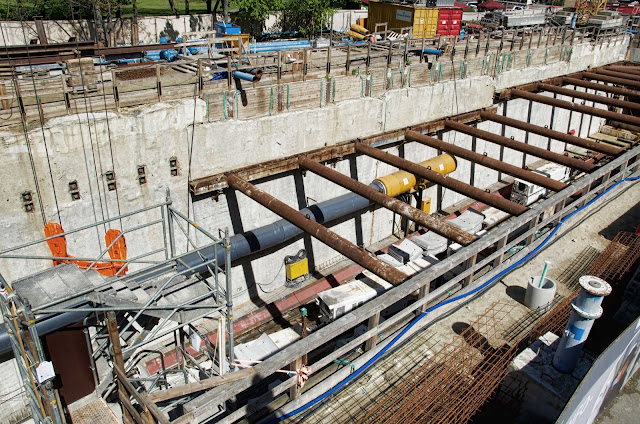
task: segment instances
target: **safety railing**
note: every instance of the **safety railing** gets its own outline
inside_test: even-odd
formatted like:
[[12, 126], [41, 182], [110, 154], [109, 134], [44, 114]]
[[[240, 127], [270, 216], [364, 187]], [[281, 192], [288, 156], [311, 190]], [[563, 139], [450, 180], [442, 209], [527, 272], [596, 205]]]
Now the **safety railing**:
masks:
[[[329, 79], [364, 76], [368, 78], [374, 73], [385, 73], [384, 80], [377, 76], [373, 80], [386, 81], [381, 92], [394, 88], [410, 86], [417, 81], [416, 75], [430, 73], [433, 66], [439, 67], [442, 62], [457, 62], [455, 74], [430, 76], [430, 82], [458, 78], [466, 73], [459, 63], [467, 64], [473, 59], [486, 62], [484, 74], [493, 76], [498, 69], [506, 70], [502, 62], [520, 62], [528, 67], [570, 59], [573, 45], [589, 41], [594, 47], [618, 42], [626, 35], [626, 28], [598, 29], [590, 28], [548, 27], [494, 31], [487, 33], [380, 41], [376, 43], [352, 44], [337, 42], [330, 47], [299, 49], [275, 52], [238, 54], [219, 59], [185, 57], [181, 62], [153, 63], [121, 68], [105, 65], [56, 76], [28, 75], [19, 79], [12, 70], [12, 78], [0, 81], [0, 125], [18, 124], [22, 121], [39, 120], [75, 113], [94, 113], [162, 101], [198, 97], [207, 102], [207, 120], [250, 119], [289, 110], [293, 97], [302, 97], [297, 103], [297, 108], [313, 108], [321, 105], [328, 93], [333, 92], [335, 85], [328, 91], [317, 81], [329, 75]], [[228, 75], [238, 70], [247, 71], [256, 68], [265, 69], [261, 82], [249, 82], [240, 90]], [[321, 92], [309, 96], [307, 83], [313, 80]], [[534, 64], [529, 57], [540, 49], [545, 60]], [[240, 105], [240, 94], [247, 97], [250, 108]], [[373, 94], [374, 90], [354, 90], [354, 98], [359, 97], [361, 92]]]
[[[500, 225], [478, 240], [425, 270], [401, 285], [392, 289], [309, 335], [302, 341], [290, 345], [254, 367], [256, 373], [265, 378], [299, 359], [303, 355], [316, 356], [315, 351], [325, 345], [326, 341], [347, 332], [364, 321], [369, 323], [367, 331], [329, 353], [323, 352], [315, 363], [308, 365], [312, 372], [309, 383], [319, 384], [326, 378], [334, 384], [348, 375], [349, 370], [335, 373], [323, 373], [322, 377], [313, 378], [323, 369], [367, 341], [365, 351], [356, 358], [350, 358], [356, 367], [362, 365], [380, 351], [395, 332], [422, 311], [455, 295], [466, 292], [487, 282], [509, 265], [516, 263], [543, 242], [547, 233], [564, 217], [575, 211], [619, 180], [639, 171], [640, 167], [640, 147], [636, 147], [590, 174], [582, 177], [560, 192], [533, 206], [525, 213]], [[185, 404], [185, 411], [194, 413], [196, 422], [207, 421], [207, 413], [213, 405], [220, 405], [255, 384], [255, 380], [250, 378], [227, 384], [222, 388], [215, 388]], [[231, 423], [260, 409], [279, 395], [289, 390], [290, 402], [283, 411], [292, 410], [309, 399], [298, 398], [300, 392], [294, 376], [272, 389], [266, 394], [250, 401], [222, 419], [219, 423]], [[382, 310], [406, 298], [416, 292], [420, 293], [415, 301], [380, 324], [377, 318]], [[429, 286], [449, 271], [460, 266], [465, 267], [463, 271], [433, 291]], [[423, 325], [437, 318], [440, 312], [431, 312]], [[384, 342], [379, 342], [379, 334], [384, 336]], [[320, 393], [311, 388], [307, 393]]]

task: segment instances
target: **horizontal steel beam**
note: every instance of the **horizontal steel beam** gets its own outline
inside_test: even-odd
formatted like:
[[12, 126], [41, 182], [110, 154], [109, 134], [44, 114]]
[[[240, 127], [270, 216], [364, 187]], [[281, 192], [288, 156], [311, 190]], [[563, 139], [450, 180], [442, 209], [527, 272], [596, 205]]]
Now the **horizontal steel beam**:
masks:
[[636, 66], [627, 66], [613, 65], [609, 65], [611, 66], [606, 66], [606, 69], [617, 72], [624, 73], [628, 73], [638, 75], [640, 75], [640, 67]]
[[[230, 172], [248, 181], [259, 179], [286, 172], [298, 168], [298, 154], [286, 157], [255, 164], [192, 180], [189, 183], [191, 193], [195, 195], [202, 195], [227, 188], [225, 173]], [[360, 141], [368, 144], [379, 143], [392, 143], [402, 140], [407, 129], [432, 133], [444, 129], [444, 120], [440, 119], [398, 130], [390, 131], [364, 138], [317, 149], [306, 152], [307, 158], [320, 162], [341, 159], [355, 152], [353, 142]], [[479, 110], [455, 116], [459, 122], [471, 122], [479, 120]], [[488, 110], [494, 110], [497, 108], [493, 107]]]
[[482, 119], [489, 120], [532, 133], [557, 140], [594, 151], [610, 155], [616, 155], [622, 152], [622, 149], [606, 144], [601, 143], [587, 139], [574, 136], [568, 134], [514, 119], [496, 113], [483, 111], [481, 114]]
[[590, 72], [582, 72], [582, 79], [588, 79], [601, 81], [630, 87], [636, 89], [640, 89], [640, 82], [627, 79], [598, 74]]
[[356, 151], [411, 173], [426, 180], [442, 186], [473, 199], [479, 201], [513, 215], [520, 215], [529, 209], [525, 206], [521, 205], [506, 199], [502, 197], [480, 189], [429, 169], [399, 157], [361, 143], [355, 143]]
[[361, 249], [342, 237], [294, 209], [248, 182], [233, 174], [228, 174], [226, 178], [229, 186], [243, 193], [276, 214], [290, 222], [353, 261], [394, 285], [398, 285], [409, 277], [394, 267], [380, 260], [365, 250]]
[[581, 171], [588, 172], [594, 169], [595, 165], [583, 161], [572, 157], [553, 152], [509, 138], [453, 121], [447, 121], [446, 126], [450, 129], [454, 130], [492, 142], [524, 153], [567, 166]]
[[299, 159], [299, 166], [310, 171], [378, 204], [441, 235], [462, 245], [467, 245], [474, 241], [477, 237], [447, 223], [439, 220], [433, 217], [419, 209], [415, 208], [408, 204], [392, 197], [354, 179], [340, 173], [317, 162], [302, 156]]
[[633, 116], [610, 111], [588, 106], [578, 104], [539, 94], [532, 93], [515, 89], [510, 91], [512, 97], [522, 98], [536, 102], [553, 106], [580, 113], [582, 113], [610, 120], [626, 123], [632, 125], [640, 126], [640, 118]]
[[640, 75], [632, 74], [633, 73], [620, 72], [604, 69], [597, 69], [593, 71], [597, 73], [598, 74], [605, 75], [613, 77], [627, 79], [635, 81], [640, 81]]
[[445, 152], [453, 155], [476, 163], [546, 188], [555, 191], [560, 191], [568, 185], [561, 182], [547, 177], [541, 174], [530, 171], [470, 150], [443, 141], [435, 138], [412, 131], [408, 131], [406, 134], [406, 140], [419, 143]]
[[629, 97], [636, 97], [640, 96], [640, 91], [633, 90], [609, 85], [601, 84], [589, 81], [573, 78], [566, 77], [562, 79], [563, 84], [569, 85], [580, 86], [585, 88], [589, 88], [598, 91], [621, 95]]
[[635, 102], [631, 102], [617, 99], [584, 92], [562, 87], [546, 84], [538, 84], [538, 89], [541, 91], [546, 91], [594, 102], [610, 106], [629, 109], [637, 111], [640, 111], [640, 104]]

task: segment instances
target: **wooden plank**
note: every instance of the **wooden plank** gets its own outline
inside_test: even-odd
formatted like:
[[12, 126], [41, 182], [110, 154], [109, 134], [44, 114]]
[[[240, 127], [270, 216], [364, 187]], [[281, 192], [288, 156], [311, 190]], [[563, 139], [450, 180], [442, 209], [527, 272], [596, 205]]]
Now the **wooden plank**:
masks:
[[114, 365], [113, 370], [118, 379], [118, 383], [122, 385], [130, 395], [134, 397], [139, 404], [149, 410], [155, 419], [162, 424], [169, 424], [169, 421], [154, 403], [149, 400], [149, 395], [145, 393], [139, 393], [128, 380], [123, 370], [118, 365]]
[[206, 390], [228, 383], [247, 378], [255, 374], [254, 368], [246, 368], [241, 370], [219, 376], [215, 376], [196, 382], [178, 386], [149, 394], [148, 397], [151, 402], [155, 403], [183, 396], [200, 391]]
[[[118, 330], [118, 326], [115, 313], [111, 311], [107, 313], [107, 326], [109, 339], [112, 346], [113, 356], [113, 368], [115, 372], [119, 369], [117, 368], [124, 369], [124, 363]], [[133, 420], [132, 416], [129, 410], [126, 408], [128, 402], [121, 402], [125, 407], [122, 408], [123, 416], [123, 420], [125, 423], [130, 422]], [[118, 390], [119, 396], [124, 396], [126, 393], [126, 389], [122, 379], [118, 378]], [[128, 395], [126, 397], [128, 401]], [[141, 422], [140, 418], [138, 422]], [[124, 380], [126, 380], [125, 376]]]

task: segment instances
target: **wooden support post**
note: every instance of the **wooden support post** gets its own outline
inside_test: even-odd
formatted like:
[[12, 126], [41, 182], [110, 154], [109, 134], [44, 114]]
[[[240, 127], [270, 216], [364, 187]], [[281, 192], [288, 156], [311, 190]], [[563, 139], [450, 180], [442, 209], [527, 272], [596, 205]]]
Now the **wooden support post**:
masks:
[[[290, 401], [296, 399], [300, 396], [301, 392], [301, 387], [300, 387], [296, 384], [289, 389], [289, 399]], [[302, 364], [302, 360], [303, 359], [299, 358], [294, 361], [294, 362], [290, 364], [290, 370], [292, 371], [296, 371], [300, 369]]]
[[329, 75], [331, 72], [331, 68], [332, 52], [331, 43], [330, 43], [327, 49], [326, 70], [327, 75]]
[[[508, 235], [505, 236], [498, 240], [496, 247], [496, 251], [498, 251], [502, 249], [506, 246], [508, 239]], [[493, 260], [492, 265], [493, 268], [497, 268], [502, 262], [504, 258], [504, 253], [503, 251], [500, 255]]]
[[120, 107], [119, 100], [119, 94], [117, 82], [117, 73], [113, 70], [111, 71], [112, 81], [112, 88], [114, 99], [116, 110], [117, 111], [119, 111]]
[[470, 34], [465, 34], [466, 42], [465, 44], [464, 59], [466, 59], [469, 51], [469, 46]]
[[227, 56], [227, 75], [228, 85], [228, 89], [231, 90], [233, 77], [232, 70], [232, 66], [231, 57], [229, 56]]
[[[430, 281], [420, 288], [418, 295], [418, 300], [420, 300], [429, 295], [431, 282]], [[417, 311], [419, 313], [426, 311], [427, 307], [426, 303], [420, 307]]]
[[388, 54], [387, 57], [387, 67], [388, 69], [391, 65], [392, 59], [392, 55], [393, 41], [391, 40], [389, 40]]
[[403, 56], [403, 66], [406, 65], [407, 61], [408, 61], [409, 47], [409, 36], [407, 36], [407, 38], [405, 40], [405, 46]]
[[490, 34], [487, 34], [486, 37], [485, 54], [486, 55], [488, 54], [490, 46], [490, 38], [491, 40]]
[[282, 53], [283, 52], [279, 51], [277, 53], [277, 83], [278, 85], [281, 83], [282, 73]]
[[532, 42], [534, 34], [534, 30], [532, 28], [532, 32], [529, 35], [529, 39], [528, 48], [530, 51], [532, 44]]
[[[380, 317], [380, 311], [368, 318], [368, 331], [378, 326]], [[377, 342], [378, 335], [375, 334], [365, 342], [365, 349], [364, 347], [365, 352], [370, 350], [376, 346]]]
[[499, 47], [498, 51], [501, 52], [503, 50], [504, 46], [504, 40], [506, 31], [504, 30], [502, 30], [501, 38]]
[[161, 76], [161, 72], [160, 65], [156, 65], [155, 70], [156, 68], [156, 76], [157, 92], [157, 96], [159, 101], [163, 100], [162, 99], [162, 89]]
[[302, 80], [305, 81], [308, 70], [308, 49], [305, 49], [303, 52], [303, 63], [302, 76]]
[[25, 123], [27, 119], [26, 108], [24, 104], [24, 101], [21, 95], [21, 91], [19, 86], [19, 82], [15, 76], [12, 79], [12, 80], [14, 84], [14, 89], [21, 115], [22, 114], [25, 121]]
[[368, 75], [369, 71], [370, 64], [371, 48], [371, 42], [368, 42], [367, 45], [367, 56], [365, 62], [366, 72]]
[[517, 32], [517, 30], [512, 30], [511, 33], [511, 40], [510, 51], [513, 51], [515, 44], [515, 40]]
[[204, 85], [203, 61], [203, 59], [198, 59], [198, 88], [198, 96], [202, 96], [203, 89]]
[[522, 32], [520, 36], [520, 41], [519, 50], [522, 50], [524, 44], [525, 34], [525, 30], [522, 30]]
[[537, 47], [539, 48], [541, 43], [542, 35], [544, 31], [545, 28], [541, 28], [543, 29], [540, 29], [539, 37], [538, 38]]
[[[63, 73], [61, 76], [61, 85], [63, 96], [68, 115], [71, 111], [71, 107], [69, 93], [68, 88], [66, 82], [66, 77]], [[0, 94], [6, 94], [6, 89], [3, 82], [0, 86]], [[5, 106], [5, 102], [3, 99], [2, 104], [2, 109], [6, 109]], [[104, 84], [103, 89], [104, 91]], [[8, 101], [7, 104], [8, 106]]]
[[[541, 215], [539, 215], [532, 218], [529, 224], [529, 230], [533, 229], [537, 226], [540, 216]], [[532, 234], [526, 238], [526, 244], [528, 245], [532, 243], [535, 239], [535, 233]]]
[[[115, 312], [109, 311], [107, 314], [107, 326], [109, 339], [112, 347], [113, 357], [113, 364], [114, 368], [117, 367], [121, 370], [124, 370], [124, 363], [120, 341], [117, 322]], [[118, 390], [119, 396], [125, 396], [127, 402], [123, 402], [125, 407], [122, 408], [123, 420], [125, 424], [133, 422], [131, 411], [126, 408], [126, 403], [129, 401], [129, 396], [122, 381], [118, 377]]]
[[[468, 259], [467, 259], [465, 268], [468, 270], [469, 269], [473, 268], [476, 264], [477, 258], [477, 254], [475, 254]], [[473, 280], [474, 274], [474, 272], [473, 272], [467, 276], [463, 281], [463, 287], [465, 287], [469, 285]]]
[[420, 63], [423, 63], [424, 61], [424, 57], [425, 41], [425, 37], [423, 32], [422, 42], [421, 44], [420, 59]]
[[345, 74], [348, 75], [350, 71], [351, 59], [351, 46], [350, 43], [347, 47], [347, 51], [345, 67]]

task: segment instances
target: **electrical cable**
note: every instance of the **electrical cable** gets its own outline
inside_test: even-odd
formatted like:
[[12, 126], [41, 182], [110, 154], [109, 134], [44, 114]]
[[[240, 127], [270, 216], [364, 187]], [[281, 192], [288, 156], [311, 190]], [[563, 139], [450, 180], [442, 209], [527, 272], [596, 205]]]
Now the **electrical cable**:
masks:
[[[98, 222], [97, 213], [95, 209], [95, 203], [93, 193], [93, 188], [92, 188], [88, 157], [86, 150], [84, 135], [82, 129], [82, 122], [76, 100], [75, 96], [72, 96], [74, 104], [76, 111], [76, 115], [78, 119], [79, 129], [83, 151], [84, 161], [90, 197], [91, 199], [91, 204], [94, 217], [94, 222]], [[98, 246], [101, 246], [102, 241], [99, 230], [98, 226], [95, 227], [98, 242]], [[75, 20], [75, 13], [74, 13], [72, 1], [70, 0], [69, 2], [71, 14], [71, 21]], [[76, 29], [76, 45], [78, 48], [78, 32]], [[68, 67], [66, 71], [69, 71]], [[98, 177], [96, 174], [96, 178]]]
[[41, 101], [35, 82], [35, 77], [31, 58], [25, 31], [22, 11], [20, 7], [20, 3], [16, 0], [17, 11], [19, 16], [22, 31], [28, 60], [34, 94], [38, 108], [38, 112], [46, 158], [52, 187], [53, 195], [59, 222], [62, 225], [60, 213], [60, 209], [55, 188], [50, 158], [44, 128], [44, 113]]
[[358, 369], [336, 385], [324, 393], [292, 411], [288, 413], [269, 421], [269, 424], [279, 422], [292, 417], [314, 405], [324, 400], [335, 393], [361, 374], [374, 363], [394, 345], [417, 323], [429, 313], [453, 302], [476, 294], [487, 289], [503, 277], [529, 260], [537, 254], [553, 237], [564, 223], [576, 214], [589, 207], [604, 196], [613, 189], [624, 182], [640, 180], [640, 176], [624, 178], [615, 183], [593, 199], [561, 219], [558, 223], [542, 242], [526, 255], [516, 262], [503, 270], [483, 284], [465, 293], [450, 298], [427, 309], [415, 318], [398, 334], [376, 354]]

